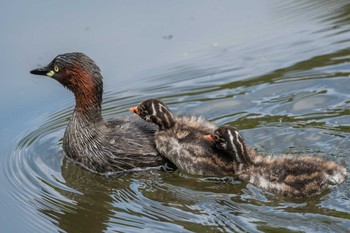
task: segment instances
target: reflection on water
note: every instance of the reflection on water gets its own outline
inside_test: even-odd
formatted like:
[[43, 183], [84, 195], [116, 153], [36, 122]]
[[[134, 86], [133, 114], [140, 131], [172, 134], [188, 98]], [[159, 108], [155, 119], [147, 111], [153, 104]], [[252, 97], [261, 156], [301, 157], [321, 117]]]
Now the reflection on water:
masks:
[[[137, 79], [137, 83], [125, 83], [121, 90], [113, 91], [114, 85], [106, 86], [103, 115], [107, 118], [121, 117], [126, 114], [129, 107], [151, 97], [161, 98], [178, 114], [200, 114], [219, 125], [230, 124], [238, 127], [249, 144], [255, 147], [262, 153], [323, 154], [343, 163], [350, 170], [350, 158], [348, 153], [350, 128], [350, 62], [350, 26], [350, 6], [342, 2], [325, 1], [289, 2], [271, 6], [265, 27], [255, 29], [256, 36], [243, 41], [222, 45], [218, 43], [207, 49], [191, 52], [187, 60], [148, 71]], [[350, 229], [350, 180], [346, 181], [338, 187], [316, 198], [296, 201], [273, 195], [252, 185], [238, 182], [228, 178], [222, 181], [190, 176], [179, 172], [167, 173], [151, 172], [121, 175], [111, 178], [96, 175], [86, 171], [65, 158], [61, 146], [61, 139], [72, 109], [67, 106], [64, 110], [56, 112], [46, 119], [44, 124], [33, 129], [27, 135], [23, 135], [8, 158], [3, 158], [4, 178], [9, 181], [8, 192], [13, 205], [22, 210], [21, 220], [30, 223], [29, 232], [142, 232], [146, 231], [159, 232], [346, 232]], [[284, 32], [284, 25], [297, 25], [290, 28]], [[176, 34], [169, 42], [176, 40]]]

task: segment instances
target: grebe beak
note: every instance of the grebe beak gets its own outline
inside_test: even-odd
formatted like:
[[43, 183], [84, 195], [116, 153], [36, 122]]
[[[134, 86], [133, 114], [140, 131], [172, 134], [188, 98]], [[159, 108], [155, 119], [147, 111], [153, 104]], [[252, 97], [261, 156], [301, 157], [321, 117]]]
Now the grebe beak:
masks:
[[54, 76], [55, 72], [48, 67], [41, 67], [43, 68], [38, 68], [30, 71], [31, 74], [38, 75], [48, 76], [50, 77]]
[[131, 107], [129, 110], [129, 111], [138, 115], [140, 115], [140, 112], [138, 107]]
[[205, 140], [209, 141], [210, 142], [215, 143], [215, 140], [212, 134], [208, 134], [203, 136]]

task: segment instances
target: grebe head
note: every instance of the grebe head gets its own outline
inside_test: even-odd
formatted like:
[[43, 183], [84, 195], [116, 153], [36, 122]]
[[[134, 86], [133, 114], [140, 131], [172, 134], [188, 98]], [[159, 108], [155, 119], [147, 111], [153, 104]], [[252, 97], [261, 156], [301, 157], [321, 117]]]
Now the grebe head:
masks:
[[237, 129], [233, 127], [220, 127], [212, 133], [205, 136], [205, 139], [210, 142], [219, 150], [231, 155], [234, 160], [239, 163], [246, 163], [250, 161], [249, 155], [248, 155], [245, 143], [242, 137], [239, 133]]
[[174, 117], [170, 110], [160, 101], [155, 99], [150, 99], [141, 103], [139, 106], [130, 108], [130, 112], [136, 113], [138, 115], [143, 119], [148, 122], [151, 122], [158, 125], [160, 130], [162, 130], [170, 128], [175, 124]]
[[91, 106], [95, 105], [99, 108], [102, 102], [103, 84], [102, 77], [100, 69], [93, 60], [83, 53], [76, 52], [57, 55], [47, 66], [30, 71], [31, 74], [47, 76], [56, 80], [73, 92], [75, 95], [78, 109], [87, 109]]

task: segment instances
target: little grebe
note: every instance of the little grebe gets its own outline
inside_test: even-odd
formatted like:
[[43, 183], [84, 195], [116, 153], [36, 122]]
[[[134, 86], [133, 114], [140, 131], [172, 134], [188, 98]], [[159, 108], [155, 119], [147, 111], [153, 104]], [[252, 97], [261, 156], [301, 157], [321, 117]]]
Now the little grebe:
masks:
[[179, 117], [175, 118], [169, 109], [161, 102], [155, 99], [151, 99], [143, 102], [137, 107], [130, 108], [130, 111], [135, 113], [145, 120], [157, 124], [159, 128], [155, 135], [155, 140], [156, 146], [160, 154], [175, 164], [180, 171], [195, 175], [217, 176], [233, 174], [233, 159], [229, 156], [218, 154], [216, 148], [212, 148], [203, 137], [206, 133], [214, 131], [215, 126], [199, 117]]
[[59, 55], [55, 58], [45, 67], [32, 70], [30, 73], [38, 75], [48, 76], [56, 80], [73, 92], [75, 96], [76, 105], [72, 116], [68, 124], [63, 139], [63, 148], [68, 157], [72, 158], [82, 166], [94, 172], [100, 173], [117, 172], [133, 169], [159, 167], [166, 163], [164, 159], [158, 153], [154, 144], [154, 133], [157, 127], [151, 127], [137, 117], [131, 117], [110, 121], [103, 120], [101, 113], [101, 108], [103, 88], [102, 76], [99, 68], [92, 59], [82, 53], [75, 52]]
[[237, 130], [231, 127], [222, 127], [217, 129], [214, 133], [206, 136], [207, 140], [224, 154], [233, 158], [234, 162], [234, 170], [236, 175], [241, 179], [272, 192], [293, 198], [301, 198], [314, 196], [319, 194], [337, 184], [341, 183], [345, 180], [347, 172], [345, 168], [332, 161], [318, 157], [308, 156], [296, 156], [286, 155], [274, 157], [269, 156], [265, 157], [250, 152], [247, 147], [243, 139]]

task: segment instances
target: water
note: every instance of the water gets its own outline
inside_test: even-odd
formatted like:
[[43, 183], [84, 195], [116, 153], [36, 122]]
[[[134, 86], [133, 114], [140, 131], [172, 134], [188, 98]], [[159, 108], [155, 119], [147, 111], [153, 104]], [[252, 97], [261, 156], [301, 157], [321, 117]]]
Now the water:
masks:
[[102, 68], [105, 86], [103, 114], [106, 119], [127, 116], [129, 107], [151, 97], [161, 98], [177, 114], [189, 114], [202, 115], [218, 125], [229, 124], [237, 126], [247, 142], [265, 154], [291, 153], [296, 154], [322, 154], [341, 162], [350, 170], [349, 148], [350, 120], [350, 5], [348, 1], [255, 1], [187, 1], [179, 2], [157, 1], [140, 2], [106, 1], [102, 3], [63, 2], [51, 3], [33, 0], [30, 5], [23, 1], [0, 3], [1, 65], [0, 106], [1, 185], [0, 198], [1, 202], [0, 221], [3, 232], [267, 232], [350, 232], [350, 180], [319, 197], [295, 201], [271, 194], [254, 186], [229, 180], [221, 182], [179, 173], [153, 173], [127, 174], [112, 178], [101, 177], [84, 170], [65, 158], [61, 146], [63, 133], [74, 106], [73, 95], [51, 79], [29, 75], [29, 70], [48, 63], [57, 54], [74, 51], [82, 51], [92, 57]]

